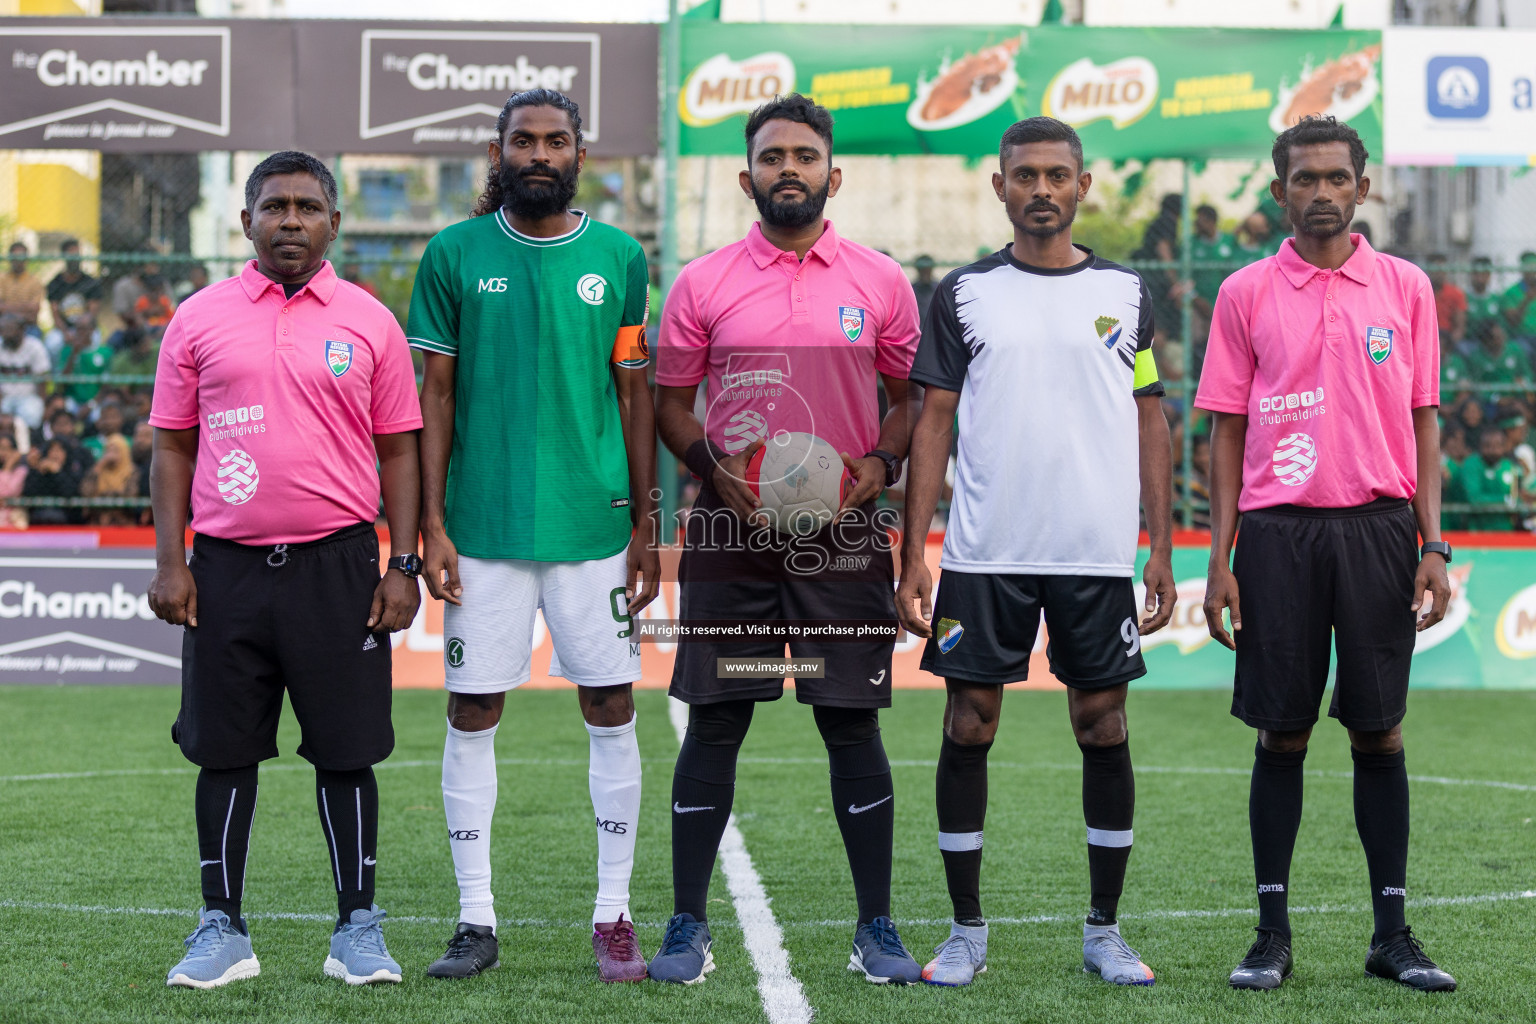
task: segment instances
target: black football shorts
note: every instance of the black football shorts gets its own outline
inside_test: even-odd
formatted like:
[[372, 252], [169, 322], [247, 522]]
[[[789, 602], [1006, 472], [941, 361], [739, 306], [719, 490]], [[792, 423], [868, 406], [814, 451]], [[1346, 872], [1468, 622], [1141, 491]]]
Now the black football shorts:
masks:
[[1236, 541], [1233, 569], [1238, 584], [1242, 629], [1235, 632], [1236, 664], [1232, 714], [1259, 730], [1293, 731], [1315, 724], [1330, 671], [1330, 646], [1337, 650], [1337, 678], [1329, 714], [1348, 728], [1360, 731], [1389, 730], [1403, 719], [1416, 634], [1412, 589], [1418, 561], [1416, 518], [1407, 499], [1383, 499], [1351, 508], [1308, 508], [1284, 505], [1243, 513]]
[[1047, 655], [1053, 675], [1074, 689], [1101, 689], [1126, 683], [1145, 674], [1132, 579], [1124, 577], [1030, 574], [992, 574], [943, 570], [934, 603], [933, 635], [927, 642], [919, 667], [938, 676], [975, 683], [1003, 684], [1025, 680], [1043, 612], [1048, 625]]
[[197, 534], [190, 566], [197, 589], [197, 628], [184, 628], [181, 708], [171, 734], [192, 763], [212, 769], [241, 768], [278, 755], [277, 728], [285, 690], [302, 731], [298, 754], [318, 767], [345, 772], [382, 762], [393, 750], [390, 634], [365, 628], [379, 576], [379, 542], [372, 524], [357, 524], [310, 543], [258, 548]]

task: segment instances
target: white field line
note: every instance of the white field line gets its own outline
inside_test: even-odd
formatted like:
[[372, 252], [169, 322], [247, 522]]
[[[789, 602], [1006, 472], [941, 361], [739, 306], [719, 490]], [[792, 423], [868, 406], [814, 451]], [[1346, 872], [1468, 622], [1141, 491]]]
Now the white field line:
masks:
[[[182, 767], [151, 769], [117, 769], [8, 775], [0, 775], [0, 784], [46, 781], [141, 776], [191, 775], [199, 770], [189, 765]], [[1526, 793], [1536, 792], [1536, 784], [1491, 780], [1409, 774], [1408, 781], [1419, 784], [1489, 788]], [[1242, 767], [1162, 766], [1136, 765], [1135, 772], [1146, 774], [1251, 776], [1251, 769]], [[1082, 769], [1080, 764], [989, 761], [990, 769], [1077, 772]], [[498, 765], [544, 767], [585, 767], [585, 759], [498, 758]], [[825, 766], [825, 758], [740, 757], [738, 764]], [[441, 760], [386, 761], [374, 767], [378, 770], [432, 767], [441, 768]], [[919, 759], [892, 759], [889, 764], [896, 768], [935, 768], [936, 761]], [[261, 771], [311, 771], [313, 767], [305, 763], [284, 763], [262, 766]], [[1309, 770], [1304, 775], [1315, 778], [1352, 779], [1352, 772]], [[671, 766], [675, 763], [675, 758], [644, 758], [642, 763]]]
[[[765, 890], [732, 813], [728, 821], [720, 844], [719, 857], [746, 946], [758, 976], [758, 989], [765, 1014], [771, 1024], [809, 1024], [814, 1014], [800, 983], [790, 971], [781, 928], [774, 916]], [[673, 698], [668, 698], [669, 715], [680, 746], [685, 736], [688, 714], [687, 705]]]
[[[158, 908], [91, 905], [0, 899], [0, 909], [81, 914], [180, 917], [191, 920], [196, 914], [187, 908]], [[1411, 908], [1429, 908], [1488, 904], [1536, 899], [1536, 889], [1451, 897], [1410, 898], [1406, 905]], [[1256, 915], [1255, 907], [1209, 909], [1159, 910], [1119, 915], [1123, 920], [1203, 919]], [[989, 924], [1006, 925], [1057, 924], [1081, 922], [1081, 913], [988, 918]], [[334, 923], [335, 915], [297, 912], [254, 912], [243, 915], [250, 920], [275, 920]], [[538, 928], [591, 929], [588, 921], [554, 921], [543, 919], [498, 919], [498, 926]], [[1289, 908], [1293, 914], [1369, 913], [1370, 907], [1327, 904]], [[783, 928], [851, 928], [855, 921], [825, 919], [784, 922]], [[390, 916], [390, 922], [441, 925], [453, 924], [457, 919], [425, 916]], [[902, 926], [925, 927], [949, 926], [950, 919], [905, 919]], [[638, 928], [660, 930], [664, 925], [637, 923]]]

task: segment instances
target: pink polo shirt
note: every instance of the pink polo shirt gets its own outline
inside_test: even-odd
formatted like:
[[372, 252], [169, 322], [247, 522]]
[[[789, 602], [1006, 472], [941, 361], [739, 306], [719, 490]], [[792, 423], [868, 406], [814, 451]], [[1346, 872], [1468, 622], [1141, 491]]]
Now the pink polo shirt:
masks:
[[329, 262], [291, 299], [252, 262], [236, 277], [205, 287], [180, 305], [165, 333], [159, 356], [150, 424], [167, 429], [199, 428], [199, 446], [191, 493], [192, 527], [200, 533], [249, 545], [307, 542], [376, 517], [381, 493], [373, 436], [419, 429], [422, 425], [411, 359], [403, 332], [391, 312], [355, 285], [339, 280]]
[[1208, 348], [1195, 402], [1203, 410], [1248, 415], [1240, 511], [1286, 504], [1314, 507], [1352, 507], [1383, 497], [1412, 498], [1417, 485], [1417, 453], [1411, 410], [1439, 404], [1439, 351], [1436, 306], [1427, 276], [1410, 262], [1375, 252], [1361, 235], [1350, 235], [1356, 252], [1336, 271], [1315, 267], [1297, 255], [1293, 239], [1286, 239], [1277, 253], [1235, 272], [1222, 284], [1214, 309]]
[[707, 378], [705, 432], [710, 439], [732, 454], [781, 431], [813, 433], [856, 459], [875, 448], [880, 433], [876, 372], [907, 379], [921, 332], [914, 291], [893, 259], [839, 237], [828, 220], [824, 232], [802, 261], [768, 242], [754, 223], [745, 239], [692, 261], [682, 270], [665, 302], [657, 350], [657, 384], [689, 387]]

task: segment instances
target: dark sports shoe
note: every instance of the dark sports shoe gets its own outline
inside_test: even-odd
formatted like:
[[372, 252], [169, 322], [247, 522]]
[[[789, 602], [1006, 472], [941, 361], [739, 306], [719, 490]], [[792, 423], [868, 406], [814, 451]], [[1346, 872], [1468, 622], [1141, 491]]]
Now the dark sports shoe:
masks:
[[1420, 991], [1455, 991], [1457, 984], [1455, 978], [1437, 966], [1423, 951], [1422, 943], [1406, 927], [1370, 949], [1365, 966], [1366, 975], [1384, 978]]
[[474, 977], [483, 971], [499, 967], [499, 945], [493, 929], [459, 922], [443, 956], [428, 967], [427, 976], [436, 978], [457, 979]]
[[648, 970], [649, 976], [657, 981], [692, 985], [706, 980], [707, 975], [715, 966], [712, 954], [712, 942], [707, 923], [699, 921], [690, 914], [681, 913], [669, 920], [660, 950], [650, 963]]
[[1290, 942], [1287, 937], [1270, 930], [1256, 929], [1258, 936], [1245, 957], [1229, 977], [1230, 986], [1237, 989], [1260, 990], [1271, 990], [1279, 988], [1283, 981], [1293, 973], [1293, 961]]
[[641, 982], [647, 977], [647, 963], [639, 948], [632, 924], [621, 915], [616, 923], [594, 925], [592, 942], [601, 981], [610, 983], [617, 982]]
[[879, 917], [866, 924], [859, 926], [855, 934], [848, 970], [863, 973], [867, 981], [877, 984], [916, 984], [922, 980], [922, 970], [903, 943], [894, 924], [889, 917]]

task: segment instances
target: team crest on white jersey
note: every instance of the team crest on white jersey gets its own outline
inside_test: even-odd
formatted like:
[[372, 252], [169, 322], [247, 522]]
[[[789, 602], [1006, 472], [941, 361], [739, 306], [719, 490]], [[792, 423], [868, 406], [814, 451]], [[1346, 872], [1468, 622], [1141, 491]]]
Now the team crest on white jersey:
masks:
[[1095, 319], [1095, 329], [1097, 337], [1104, 347], [1112, 349], [1119, 340], [1122, 333], [1121, 321], [1117, 318], [1109, 316], [1101, 316]]
[[334, 377], [339, 378], [349, 370], [353, 362], [354, 350], [354, 343], [331, 340], [326, 340], [326, 354], [327, 364]]

